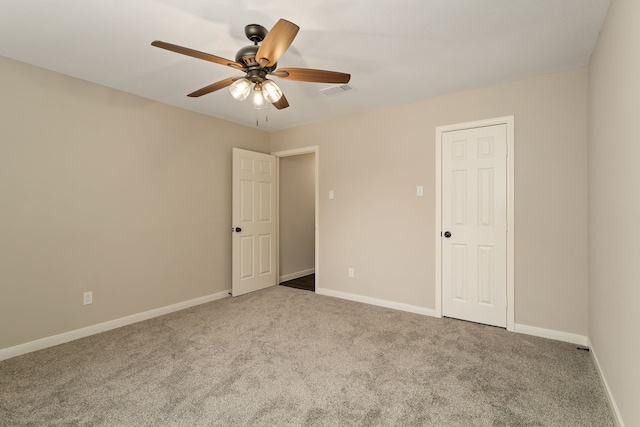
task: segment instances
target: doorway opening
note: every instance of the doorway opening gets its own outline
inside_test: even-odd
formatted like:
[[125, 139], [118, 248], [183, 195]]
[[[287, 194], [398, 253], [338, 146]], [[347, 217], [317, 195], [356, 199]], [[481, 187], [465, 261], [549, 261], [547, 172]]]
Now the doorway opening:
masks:
[[276, 199], [277, 213], [277, 283], [294, 288], [315, 291], [317, 269], [318, 263], [318, 160], [318, 146], [277, 152], [271, 154], [276, 156], [277, 180], [277, 195]]

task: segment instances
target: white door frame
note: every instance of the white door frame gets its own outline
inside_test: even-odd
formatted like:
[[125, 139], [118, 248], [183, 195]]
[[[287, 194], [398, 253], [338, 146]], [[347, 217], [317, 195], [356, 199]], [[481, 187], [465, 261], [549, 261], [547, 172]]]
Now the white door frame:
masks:
[[279, 261], [280, 253], [279, 235], [280, 227], [280, 211], [279, 206], [280, 196], [279, 192], [280, 186], [280, 158], [314, 153], [315, 178], [314, 190], [315, 192], [315, 205], [314, 209], [315, 221], [315, 256], [314, 263], [316, 278], [318, 277], [320, 261], [319, 254], [319, 234], [320, 230], [319, 223], [319, 146], [312, 146], [302, 148], [273, 152], [270, 154], [276, 157], [276, 258], [276, 275], [277, 285], [280, 281]]
[[507, 331], [515, 331], [515, 285], [514, 262], [515, 258], [514, 235], [515, 228], [514, 201], [514, 160], [515, 156], [514, 145], [514, 116], [506, 116], [497, 118], [457, 124], [436, 127], [435, 140], [436, 156], [435, 154], [436, 163], [435, 167], [436, 173], [436, 185], [435, 237], [435, 255], [436, 260], [435, 277], [435, 311], [437, 317], [442, 317], [442, 238], [441, 234], [442, 190], [442, 134], [446, 132], [504, 124], [507, 128], [507, 261]]

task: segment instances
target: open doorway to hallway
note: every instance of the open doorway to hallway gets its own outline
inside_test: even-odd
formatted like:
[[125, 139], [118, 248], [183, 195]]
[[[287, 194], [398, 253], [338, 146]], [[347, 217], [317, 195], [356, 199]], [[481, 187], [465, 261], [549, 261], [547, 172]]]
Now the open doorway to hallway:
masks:
[[279, 195], [278, 199], [279, 219], [279, 281], [281, 285], [308, 290], [315, 291], [316, 249], [316, 152], [279, 157]]

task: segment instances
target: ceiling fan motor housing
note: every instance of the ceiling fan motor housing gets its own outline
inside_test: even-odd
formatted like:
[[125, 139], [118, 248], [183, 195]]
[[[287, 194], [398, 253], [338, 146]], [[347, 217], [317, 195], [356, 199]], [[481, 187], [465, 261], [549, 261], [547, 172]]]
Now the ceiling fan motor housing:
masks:
[[254, 71], [267, 71], [263, 73], [265, 75], [275, 70], [277, 66], [277, 62], [272, 65], [261, 69], [258, 62], [256, 61], [255, 57], [259, 47], [258, 45], [250, 45], [244, 47], [237, 51], [235, 59], [237, 62], [245, 65], [249, 72]]

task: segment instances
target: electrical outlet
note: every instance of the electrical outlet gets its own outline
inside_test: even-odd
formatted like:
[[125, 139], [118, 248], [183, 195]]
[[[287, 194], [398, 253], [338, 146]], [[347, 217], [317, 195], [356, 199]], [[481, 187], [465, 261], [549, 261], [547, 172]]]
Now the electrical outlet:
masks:
[[92, 292], [85, 292], [83, 295], [83, 305], [93, 304], [92, 303]]
[[349, 268], [348, 271], [348, 277], [353, 278], [354, 276], [354, 268]]

